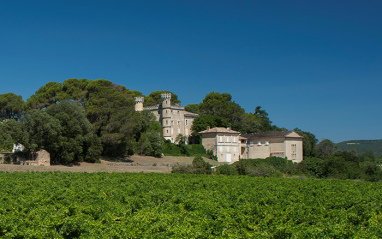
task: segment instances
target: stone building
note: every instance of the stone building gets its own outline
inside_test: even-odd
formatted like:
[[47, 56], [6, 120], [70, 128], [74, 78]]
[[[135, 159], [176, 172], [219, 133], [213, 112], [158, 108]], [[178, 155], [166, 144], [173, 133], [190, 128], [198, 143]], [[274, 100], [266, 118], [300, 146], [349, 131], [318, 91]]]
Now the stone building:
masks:
[[303, 160], [303, 137], [295, 132], [293, 131], [277, 131], [273, 132], [267, 132], [261, 133], [245, 134], [240, 136], [241, 146], [241, 158], [245, 159], [248, 158], [264, 158], [272, 156], [285, 157], [288, 159], [298, 163]]
[[271, 132], [257, 133], [240, 135], [240, 132], [234, 131], [229, 128], [216, 127], [211, 129], [209, 126], [207, 130], [199, 132], [202, 136], [202, 143], [206, 150], [212, 150], [213, 154], [217, 156], [219, 162], [228, 162], [232, 163], [241, 159], [246, 159], [265, 158], [275, 156], [284, 158], [287, 157], [288, 159], [298, 163], [303, 160], [303, 137], [293, 131]]
[[161, 93], [161, 104], [154, 106], [143, 107], [144, 97], [135, 97], [135, 110], [138, 111], [148, 110], [152, 112], [156, 117], [158, 122], [162, 125], [163, 129], [163, 138], [170, 140], [174, 143], [178, 135], [181, 134], [187, 137], [191, 136], [191, 127], [194, 119], [200, 115], [186, 111], [184, 107], [178, 104], [172, 105], [171, 102], [171, 93]]
[[240, 142], [239, 138], [240, 132], [232, 130], [231, 128], [218, 127], [212, 128], [208, 127], [207, 130], [199, 132], [202, 136], [202, 144], [206, 150], [212, 150], [214, 155], [217, 156], [218, 162], [227, 162], [231, 163], [239, 160], [240, 152]]

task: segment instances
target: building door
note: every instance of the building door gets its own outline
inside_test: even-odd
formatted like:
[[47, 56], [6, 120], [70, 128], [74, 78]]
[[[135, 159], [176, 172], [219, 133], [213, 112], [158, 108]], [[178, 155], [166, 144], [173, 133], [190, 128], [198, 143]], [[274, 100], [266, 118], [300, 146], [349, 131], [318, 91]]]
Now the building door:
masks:
[[231, 162], [231, 154], [226, 154], [226, 162]]

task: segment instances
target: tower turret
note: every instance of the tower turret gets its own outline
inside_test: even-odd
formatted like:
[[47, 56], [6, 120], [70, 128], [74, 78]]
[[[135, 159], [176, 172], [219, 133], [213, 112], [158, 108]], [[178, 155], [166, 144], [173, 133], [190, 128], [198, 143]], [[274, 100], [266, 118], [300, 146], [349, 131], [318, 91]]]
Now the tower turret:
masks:
[[143, 111], [143, 107], [144, 97], [135, 97], [135, 111]]
[[162, 93], [161, 96], [162, 103], [161, 110], [162, 115], [161, 116], [162, 120], [163, 134], [163, 138], [171, 140], [173, 133], [173, 129], [171, 123], [171, 115], [172, 117], [171, 110], [171, 93]]
[[161, 96], [162, 104], [162, 108], [170, 108], [171, 106], [171, 93], [162, 93]]

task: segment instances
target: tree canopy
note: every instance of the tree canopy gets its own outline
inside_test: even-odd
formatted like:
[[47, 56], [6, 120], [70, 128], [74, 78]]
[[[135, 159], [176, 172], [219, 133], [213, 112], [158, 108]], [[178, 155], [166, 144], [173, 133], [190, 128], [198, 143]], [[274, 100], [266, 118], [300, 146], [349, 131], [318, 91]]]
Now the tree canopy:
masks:
[[4, 94], [0, 94], [0, 120], [17, 119], [19, 119], [22, 113], [24, 106], [24, 101], [22, 100], [22, 96], [18, 95], [16, 95], [13, 93], [8, 93]]
[[161, 104], [162, 100], [161, 99], [161, 94], [164, 93], [171, 93], [171, 103], [173, 104], [180, 103], [180, 100], [178, 100], [178, 96], [175, 94], [169, 91], [154, 91], [144, 98], [144, 106], [152, 106], [156, 105]]

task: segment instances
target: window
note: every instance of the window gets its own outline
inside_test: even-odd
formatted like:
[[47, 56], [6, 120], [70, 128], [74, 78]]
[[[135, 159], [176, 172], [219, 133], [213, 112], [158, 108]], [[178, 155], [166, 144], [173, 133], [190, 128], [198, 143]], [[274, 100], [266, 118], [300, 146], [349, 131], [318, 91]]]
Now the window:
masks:
[[178, 109], [177, 113], [179, 116], [180, 113]]
[[178, 127], [178, 134], [180, 134], [180, 129]]
[[173, 135], [173, 128], [171, 128], [171, 135]]
[[168, 110], [166, 110], [166, 115], [168, 112]]
[[233, 137], [233, 142], [236, 142], [236, 137]]
[[168, 133], [169, 133], [168, 129], [167, 132]]
[[294, 144], [291, 144], [291, 150], [292, 152], [291, 153], [292, 159], [296, 159], [296, 146], [298, 145]]
[[180, 121], [178, 121], [177, 124], [178, 125], [180, 126]]
[[172, 125], [174, 125], [174, 121], [172, 119], [171, 124]]
[[185, 135], [188, 136], [188, 129], [185, 130]]
[[227, 143], [231, 141], [229, 141], [229, 135], [228, 137], [227, 135], [226, 140]]
[[188, 126], [188, 120], [186, 120], [185, 123], [186, 126]]
[[168, 125], [168, 120], [166, 120], [166, 125]]
[[227, 152], [230, 152], [230, 147], [227, 147]]
[[219, 137], [219, 142], [222, 142], [222, 136]]

